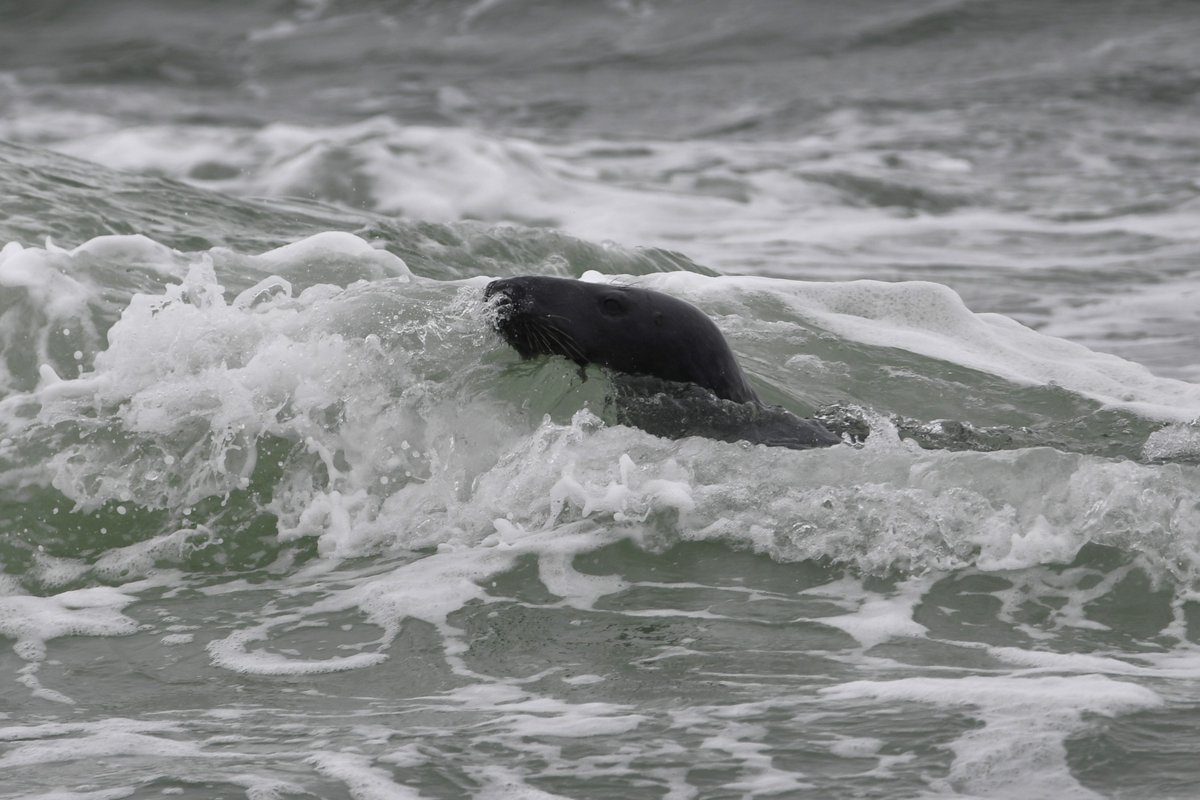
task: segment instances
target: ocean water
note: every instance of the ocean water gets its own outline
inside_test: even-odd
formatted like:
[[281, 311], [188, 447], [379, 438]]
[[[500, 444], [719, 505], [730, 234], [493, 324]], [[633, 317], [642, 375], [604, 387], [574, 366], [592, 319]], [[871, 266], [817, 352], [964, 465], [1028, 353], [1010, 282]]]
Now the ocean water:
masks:
[[[0, 695], [0, 797], [88, 800], [127, 798], [624, 798], [1191, 798], [1200, 796], [1200, 151], [1200, 10], [1192, 0], [767, 1], [332, 0], [40, 2], [0, 2]], [[608, 375], [554, 358], [523, 362], [490, 330], [481, 292], [494, 276], [567, 275], [655, 288], [694, 302], [719, 324], [763, 399], [797, 412], [864, 420], [867, 441], [811, 452], [654, 435], [616, 423]]]

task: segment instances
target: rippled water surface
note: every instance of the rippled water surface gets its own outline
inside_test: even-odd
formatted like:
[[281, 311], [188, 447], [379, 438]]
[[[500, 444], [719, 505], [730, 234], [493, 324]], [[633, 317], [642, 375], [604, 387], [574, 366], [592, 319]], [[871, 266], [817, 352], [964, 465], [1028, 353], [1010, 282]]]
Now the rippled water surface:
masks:
[[[0, 4], [0, 540], [0, 796], [18, 798], [862, 798], [1190, 798], [1200, 793], [1195, 727], [1200, 659], [1200, 178], [1200, 15], [1192, 2], [707, 2], [172, 2]], [[482, 290], [496, 275], [551, 274], [654, 288], [694, 303], [717, 322], [765, 402], [870, 428], [867, 440], [809, 452], [652, 434], [622, 424], [611, 376], [557, 359], [522, 360], [491, 332]]]

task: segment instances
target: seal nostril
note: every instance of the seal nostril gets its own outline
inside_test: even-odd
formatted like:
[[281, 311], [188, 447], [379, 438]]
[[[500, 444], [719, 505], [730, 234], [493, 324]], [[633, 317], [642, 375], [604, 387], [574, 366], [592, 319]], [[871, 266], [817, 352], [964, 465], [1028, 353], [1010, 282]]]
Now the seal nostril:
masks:
[[512, 285], [509, 281], [501, 279], [493, 281], [487, 285], [484, 291], [484, 301], [489, 303], [494, 306], [509, 306], [515, 303], [517, 294], [516, 287]]

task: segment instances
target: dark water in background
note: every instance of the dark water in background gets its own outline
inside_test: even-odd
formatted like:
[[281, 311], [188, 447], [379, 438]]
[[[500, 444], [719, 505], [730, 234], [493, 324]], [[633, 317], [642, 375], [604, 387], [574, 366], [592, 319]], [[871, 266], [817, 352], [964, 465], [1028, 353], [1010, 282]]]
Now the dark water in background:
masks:
[[[747, 797], [1195, 797], [1200, 791], [1195, 758], [1200, 462], [1200, 7], [1194, 2], [318, 2], [49, 2], [0, 3], [0, 379], [0, 637], [0, 797], [686, 798]], [[605, 378], [553, 362], [522, 364], [487, 331], [478, 297], [490, 276], [524, 273], [618, 277], [686, 297], [717, 319], [764, 397], [805, 415], [834, 406], [865, 416], [876, 431], [864, 447], [802, 453], [692, 439], [672, 443], [612, 423]]]

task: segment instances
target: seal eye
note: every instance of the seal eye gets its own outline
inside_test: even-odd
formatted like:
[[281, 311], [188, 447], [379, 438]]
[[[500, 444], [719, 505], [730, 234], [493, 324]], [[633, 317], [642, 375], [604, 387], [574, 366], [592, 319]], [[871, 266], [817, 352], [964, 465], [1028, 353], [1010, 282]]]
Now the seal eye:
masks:
[[620, 316], [624, 314], [626, 309], [623, 303], [618, 298], [611, 296], [607, 296], [600, 302], [604, 313], [610, 316]]

